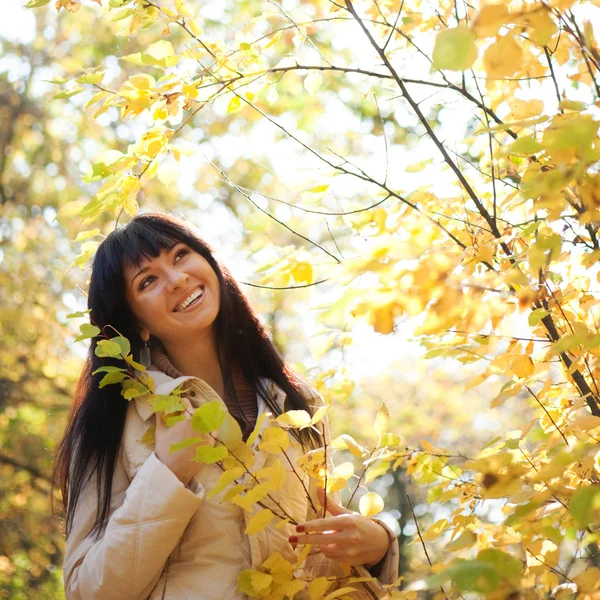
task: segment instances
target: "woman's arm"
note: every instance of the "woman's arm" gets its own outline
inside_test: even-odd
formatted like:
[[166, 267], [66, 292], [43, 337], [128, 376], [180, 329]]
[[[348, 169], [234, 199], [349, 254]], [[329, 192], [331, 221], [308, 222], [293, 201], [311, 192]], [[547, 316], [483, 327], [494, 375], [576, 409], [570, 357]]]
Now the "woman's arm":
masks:
[[[388, 545], [384, 555], [376, 564], [368, 563], [357, 567], [361, 576], [370, 575], [377, 578], [381, 584], [390, 584], [397, 580], [399, 564], [399, 547], [397, 538], [384, 522], [378, 519], [364, 517], [341, 507], [339, 493], [328, 494], [328, 499], [333, 501], [334, 505], [330, 505], [329, 513], [338, 519], [342, 516], [342, 511], [352, 518], [346, 519], [351, 523], [352, 534], [355, 538], [365, 534], [369, 540], [358, 540], [357, 547], [373, 545], [372, 551], [377, 552], [375, 545]], [[324, 553], [318, 551], [308, 557], [305, 567], [306, 574], [311, 577], [330, 575], [342, 576], [341, 561], [328, 556]], [[319, 393], [305, 383], [306, 388], [305, 393], [309, 403], [316, 409], [325, 404]], [[308, 490], [312, 500], [312, 505], [318, 508], [322, 506], [322, 490], [318, 490], [315, 481], [311, 477]], [[318, 514], [309, 506], [306, 522], [300, 525], [306, 525], [322, 517], [322, 511]], [[298, 543], [303, 543], [305, 535], [310, 534], [310, 527], [306, 527], [304, 532], [297, 532]], [[322, 421], [327, 442], [331, 440], [327, 418]], [[377, 529], [370, 532], [371, 526], [377, 524]], [[371, 544], [375, 538], [384, 541]], [[334, 507], [339, 507], [341, 511], [336, 511]], [[332, 465], [330, 456], [327, 461]], [[322, 549], [327, 552], [326, 545]], [[365, 598], [373, 597], [365, 594]], [[316, 551], [320, 546], [314, 546]]]
[[107, 527], [99, 539], [88, 535], [95, 518], [97, 504], [95, 478], [91, 478], [80, 498], [67, 541], [64, 565], [64, 580], [67, 600], [145, 600], [155, 586], [167, 560], [202, 501], [204, 490], [196, 485], [196, 493], [185, 487], [173, 472], [152, 453], [130, 483], [121, 460], [118, 461], [113, 480], [110, 517]]

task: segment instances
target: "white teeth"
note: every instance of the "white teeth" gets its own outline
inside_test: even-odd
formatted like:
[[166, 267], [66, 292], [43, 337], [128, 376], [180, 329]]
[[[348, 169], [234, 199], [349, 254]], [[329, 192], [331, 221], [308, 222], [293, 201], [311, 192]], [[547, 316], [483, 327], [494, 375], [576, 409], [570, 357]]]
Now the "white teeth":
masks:
[[194, 292], [176, 308], [176, 311], [180, 311], [185, 309], [193, 301], [197, 298], [203, 294], [202, 290], [203, 289], [199, 288]]

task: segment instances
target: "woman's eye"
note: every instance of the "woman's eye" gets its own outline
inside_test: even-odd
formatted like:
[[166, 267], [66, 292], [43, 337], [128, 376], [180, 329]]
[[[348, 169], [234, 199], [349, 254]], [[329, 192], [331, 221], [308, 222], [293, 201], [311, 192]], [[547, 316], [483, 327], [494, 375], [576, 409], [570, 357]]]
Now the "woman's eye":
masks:
[[145, 284], [148, 281], [154, 277], [152, 276], [148, 276], [150, 277], [145, 278], [140, 285], [140, 290], [142, 290], [146, 287]]
[[[175, 256], [176, 260], [181, 255], [183, 256], [189, 253], [189, 250], [185, 248], [181, 248], [183, 249], [178, 250]], [[140, 290], [141, 290], [145, 289], [146, 285], [144, 284], [154, 278], [154, 276], [149, 276], [143, 280], [140, 285]]]

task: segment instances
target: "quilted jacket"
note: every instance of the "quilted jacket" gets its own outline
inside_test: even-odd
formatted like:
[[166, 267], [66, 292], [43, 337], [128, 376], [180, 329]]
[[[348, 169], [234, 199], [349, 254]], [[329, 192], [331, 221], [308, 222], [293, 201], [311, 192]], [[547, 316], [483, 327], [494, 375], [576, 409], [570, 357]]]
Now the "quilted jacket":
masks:
[[[130, 401], [120, 452], [113, 479], [110, 520], [100, 539], [88, 535], [97, 513], [95, 478], [91, 478], [80, 498], [67, 540], [64, 568], [65, 591], [68, 600], [246, 600], [247, 596], [238, 591], [238, 576], [244, 569], [258, 568], [269, 555], [277, 551], [290, 562], [295, 562], [302, 546], [294, 550], [287, 540], [295, 532], [292, 523], [276, 529], [275, 522], [257, 534], [247, 535], [243, 532], [253, 514], [221, 498], [227, 489], [209, 499], [206, 495], [216, 484], [222, 471], [214, 464], [199, 464], [196, 474], [187, 487], [155, 456], [153, 445], [142, 441], [142, 435], [155, 423], [151, 408], [143, 397]], [[158, 370], [149, 369], [158, 394], [169, 394], [184, 383], [185, 394], [195, 408], [205, 401], [222, 400], [211, 387], [199, 378], [186, 376], [173, 378]], [[279, 491], [270, 495], [297, 523], [315, 518], [299, 478], [290, 469]], [[380, 521], [388, 532], [391, 544], [379, 570], [378, 580], [384, 584], [393, 582], [398, 577], [398, 543], [392, 532]], [[342, 575], [342, 565], [316, 552], [307, 559], [303, 576]], [[274, 455], [259, 451], [260, 435], [255, 442], [256, 462], [252, 470], [267, 466]], [[273, 381], [263, 380], [283, 411], [285, 394]], [[357, 592], [352, 598], [384, 597], [383, 588], [375, 582], [371, 587], [375, 593]], [[305, 395], [315, 407], [323, 404], [321, 397], [305, 383]], [[287, 452], [293, 464], [304, 452], [294, 441]], [[317, 507], [316, 490], [307, 476], [304, 482]], [[259, 395], [258, 415], [269, 410]], [[262, 421], [262, 430], [272, 425], [267, 418]], [[360, 575], [370, 575], [364, 567], [357, 567]], [[301, 591], [295, 598], [306, 598]], [[276, 505], [265, 500], [266, 506]]]

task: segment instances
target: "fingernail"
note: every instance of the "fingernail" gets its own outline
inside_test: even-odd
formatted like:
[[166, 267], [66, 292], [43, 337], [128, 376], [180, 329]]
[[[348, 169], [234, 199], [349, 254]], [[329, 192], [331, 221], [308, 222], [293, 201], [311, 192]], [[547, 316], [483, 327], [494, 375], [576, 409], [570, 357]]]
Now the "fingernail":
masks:
[[296, 544], [298, 541], [298, 537], [296, 536], [289, 536], [289, 543], [294, 544]]
[[301, 533], [305, 531], [305, 526], [303, 525], [297, 525], [295, 529], [296, 529], [296, 532]]

